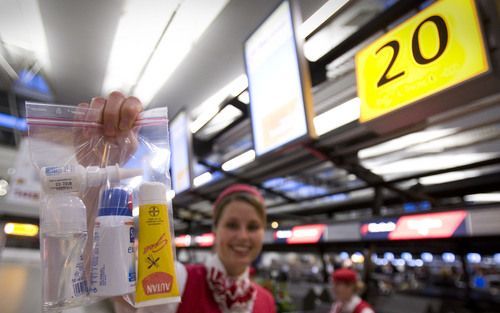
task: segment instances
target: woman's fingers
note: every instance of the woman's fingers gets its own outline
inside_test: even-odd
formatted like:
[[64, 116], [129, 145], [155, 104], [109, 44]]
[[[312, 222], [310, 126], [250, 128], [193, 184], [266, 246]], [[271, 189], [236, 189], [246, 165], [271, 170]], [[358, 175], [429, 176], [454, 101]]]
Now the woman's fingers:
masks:
[[120, 131], [126, 131], [130, 130], [133, 126], [139, 114], [142, 110], [142, 105], [139, 99], [135, 97], [131, 96], [131, 97], [126, 98], [121, 107], [119, 126]]
[[101, 97], [93, 97], [88, 108], [85, 120], [89, 122], [93, 122], [100, 123], [102, 120], [102, 112], [104, 107], [106, 103], [105, 99]]
[[103, 113], [103, 120], [104, 134], [107, 136], [116, 136], [119, 130], [120, 114], [121, 109], [122, 105], [125, 100], [125, 96], [121, 93], [116, 91], [110, 94], [106, 102]]

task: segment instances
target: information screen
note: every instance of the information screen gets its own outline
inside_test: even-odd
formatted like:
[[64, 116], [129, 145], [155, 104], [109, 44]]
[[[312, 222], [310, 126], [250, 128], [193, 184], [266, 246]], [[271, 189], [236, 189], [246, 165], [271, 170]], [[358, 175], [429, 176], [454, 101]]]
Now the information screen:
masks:
[[185, 112], [181, 112], [170, 122], [170, 136], [171, 140], [170, 144], [171, 148], [171, 170], [173, 190], [178, 194], [190, 188], [191, 184], [190, 157], [190, 144], [188, 126], [188, 119]]
[[310, 124], [308, 120], [312, 106], [310, 95], [310, 79], [304, 77], [301, 71], [301, 63], [302, 57], [297, 48], [297, 42], [294, 29], [291, 7], [289, 1], [284, 1], [247, 40], [244, 45], [244, 54], [249, 87], [251, 115], [254, 143], [257, 156], [261, 155], [276, 149], [286, 144], [311, 134]]

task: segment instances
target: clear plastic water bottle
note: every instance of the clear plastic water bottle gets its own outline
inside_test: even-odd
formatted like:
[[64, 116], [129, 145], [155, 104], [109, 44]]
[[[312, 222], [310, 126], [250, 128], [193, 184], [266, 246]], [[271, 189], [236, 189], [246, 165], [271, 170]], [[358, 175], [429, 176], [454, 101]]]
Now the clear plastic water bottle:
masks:
[[88, 292], [83, 254], [86, 246], [87, 238], [86, 207], [79, 197], [70, 194], [50, 195], [47, 204], [47, 210], [41, 212], [41, 226], [43, 235], [41, 239], [41, 252], [44, 259], [42, 271], [44, 309], [54, 309], [62, 307], [69, 307], [78, 306], [84, 303]]

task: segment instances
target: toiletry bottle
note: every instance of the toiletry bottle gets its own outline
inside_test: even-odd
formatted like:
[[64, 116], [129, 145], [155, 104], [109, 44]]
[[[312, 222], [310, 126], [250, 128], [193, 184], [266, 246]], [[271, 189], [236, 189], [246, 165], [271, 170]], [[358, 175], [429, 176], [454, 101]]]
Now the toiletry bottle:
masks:
[[112, 182], [118, 182], [120, 180], [142, 175], [143, 173], [142, 169], [138, 168], [120, 168], [117, 164], [113, 166], [109, 166], [102, 168], [95, 166], [84, 167], [78, 164], [76, 165], [56, 166], [40, 168], [42, 186], [45, 192], [49, 194], [52, 193], [79, 192], [84, 190], [89, 187], [93, 187], [103, 185], [107, 181]]
[[98, 216], [95, 221], [94, 236], [94, 243], [92, 263], [91, 288], [91, 294], [98, 296], [115, 296], [129, 294], [135, 291], [136, 274], [135, 267], [134, 238], [135, 239], [134, 221], [132, 215], [132, 211], [129, 205], [129, 193], [124, 189], [120, 188], [102, 189], [100, 200], [100, 204], [98, 212]]
[[158, 182], [143, 182], [139, 188], [139, 224], [138, 261], [138, 276], [136, 292], [136, 301], [135, 306], [140, 307], [170, 303], [179, 302], [180, 298], [175, 269], [175, 253], [173, 241], [175, 237], [173, 235], [173, 222], [170, 217], [166, 195], [167, 190], [165, 184]]
[[44, 305], [46, 309], [54, 309], [76, 305], [84, 303], [88, 290], [85, 278], [83, 254], [87, 240], [86, 207], [80, 198], [71, 194], [56, 194], [48, 197], [46, 208], [41, 211], [40, 219], [41, 231], [41, 252], [46, 260], [43, 264], [42, 273], [42, 281], [44, 285], [42, 289], [44, 293], [43, 298], [47, 300]]

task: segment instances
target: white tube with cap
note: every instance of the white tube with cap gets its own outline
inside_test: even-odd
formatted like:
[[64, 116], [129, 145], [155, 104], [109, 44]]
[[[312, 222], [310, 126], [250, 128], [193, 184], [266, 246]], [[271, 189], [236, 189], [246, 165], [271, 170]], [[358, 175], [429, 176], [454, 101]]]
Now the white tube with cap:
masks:
[[142, 175], [144, 171], [140, 168], [120, 168], [117, 163], [116, 165], [102, 168], [95, 166], [84, 167], [81, 165], [73, 165], [46, 167], [41, 168], [41, 180], [44, 191], [48, 193], [75, 192], [79, 192], [89, 187], [93, 187], [102, 185], [108, 180], [112, 182], [117, 182], [122, 179], [126, 179]]

